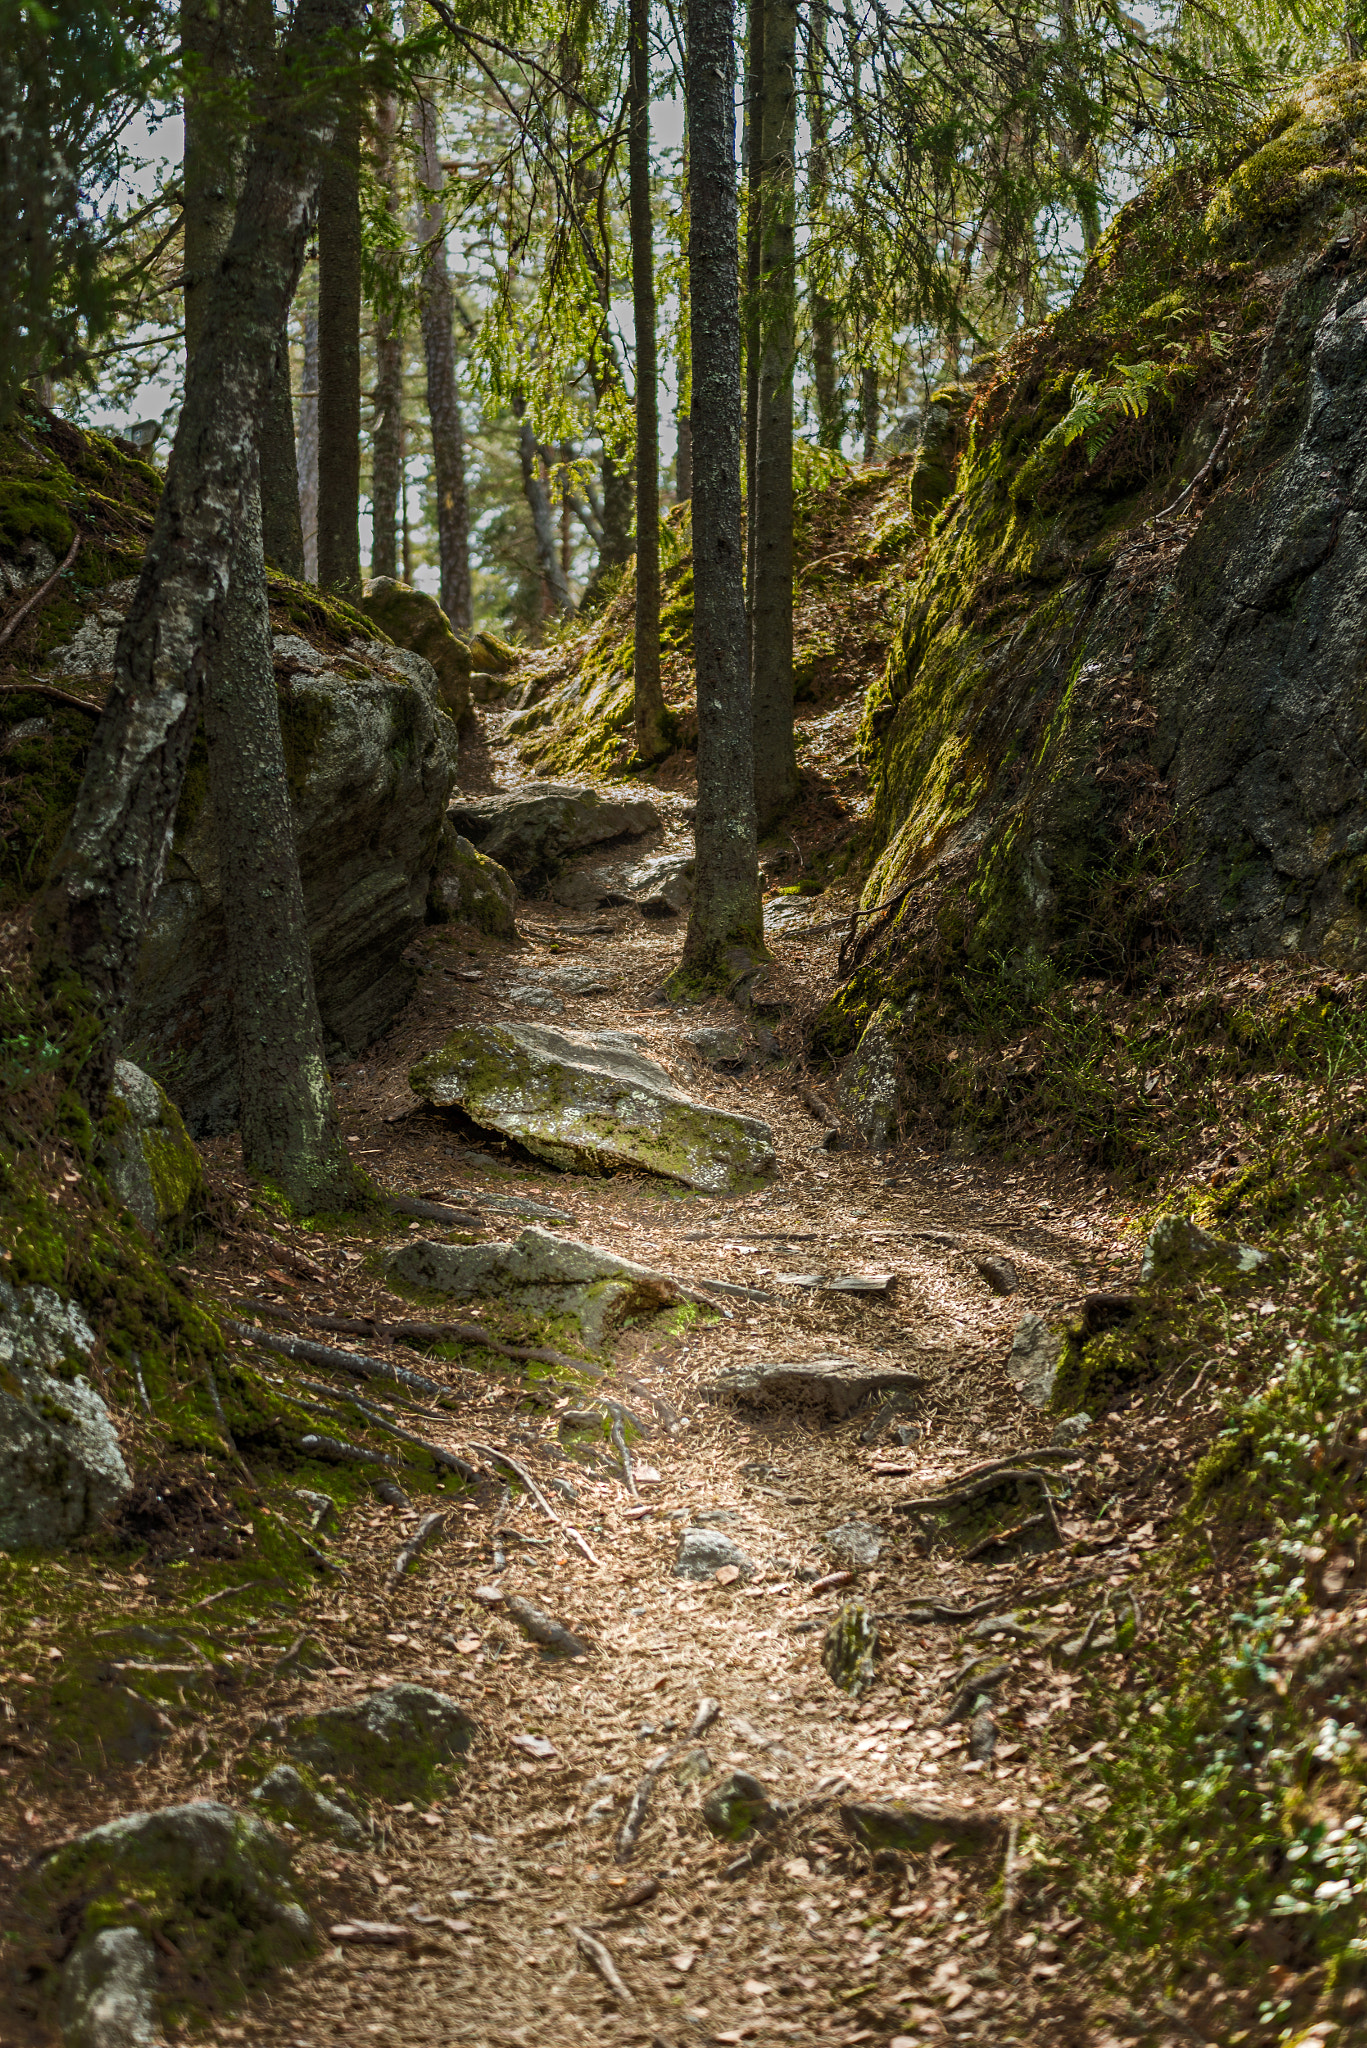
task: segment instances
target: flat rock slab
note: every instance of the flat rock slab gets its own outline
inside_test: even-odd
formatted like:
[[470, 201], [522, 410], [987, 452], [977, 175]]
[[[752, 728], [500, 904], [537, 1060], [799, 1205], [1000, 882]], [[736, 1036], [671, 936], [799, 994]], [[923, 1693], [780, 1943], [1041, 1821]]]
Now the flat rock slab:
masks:
[[910, 1854], [922, 1854], [943, 1843], [973, 1850], [991, 1847], [1005, 1836], [1009, 1822], [1005, 1815], [944, 1804], [896, 1800], [883, 1803], [848, 1802], [839, 1807], [842, 1824], [859, 1845], [872, 1853], [883, 1848]]
[[1065, 1345], [1066, 1333], [1062, 1326], [1052, 1326], [1034, 1312], [1024, 1315], [1017, 1326], [1007, 1364], [1007, 1375], [1024, 1402], [1036, 1408], [1047, 1407], [1052, 1397], [1054, 1383]]
[[879, 1531], [866, 1523], [852, 1521], [823, 1532], [822, 1543], [837, 1564], [857, 1569], [871, 1567], [876, 1563], [881, 1552], [883, 1540]]
[[861, 1409], [878, 1394], [918, 1392], [925, 1384], [921, 1375], [909, 1371], [878, 1366], [851, 1359], [826, 1357], [803, 1362], [756, 1362], [726, 1369], [701, 1389], [710, 1399], [731, 1399], [748, 1406], [792, 1405], [816, 1408], [828, 1417], [840, 1421]]
[[638, 837], [661, 828], [661, 815], [650, 800], [609, 798], [585, 785], [537, 783], [494, 796], [456, 800], [449, 812], [457, 830], [521, 882], [536, 880], [554, 871], [561, 861], [584, 848], [624, 836]]
[[609, 1328], [626, 1317], [652, 1314], [683, 1300], [678, 1285], [663, 1274], [600, 1249], [529, 1226], [516, 1240], [456, 1246], [422, 1239], [404, 1241], [387, 1259], [387, 1271], [409, 1285], [455, 1296], [505, 1299], [531, 1313], [569, 1316], [577, 1320], [587, 1342], [600, 1347]]
[[755, 1563], [731, 1538], [714, 1528], [694, 1526], [685, 1531], [673, 1567], [673, 1576], [703, 1582], [715, 1579], [718, 1570], [733, 1568], [743, 1577], [752, 1576], [757, 1569]]
[[352, 1703], [297, 1718], [290, 1724], [288, 1745], [294, 1756], [318, 1772], [329, 1772], [365, 1791], [393, 1801], [428, 1796], [445, 1768], [466, 1755], [479, 1730], [456, 1700], [423, 1686], [400, 1682]]
[[776, 1166], [772, 1135], [767, 1124], [702, 1105], [681, 1092], [662, 1067], [642, 1054], [638, 1037], [623, 1032], [578, 1032], [512, 1021], [460, 1026], [439, 1050], [410, 1070], [410, 1086], [435, 1107], [457, 1107], [479, 1124], [519, 1141], [527, 1150], [561, 1169], [597, 1173], [632, 1167], [712, 1193], [748, 1190], [772, 1175]]

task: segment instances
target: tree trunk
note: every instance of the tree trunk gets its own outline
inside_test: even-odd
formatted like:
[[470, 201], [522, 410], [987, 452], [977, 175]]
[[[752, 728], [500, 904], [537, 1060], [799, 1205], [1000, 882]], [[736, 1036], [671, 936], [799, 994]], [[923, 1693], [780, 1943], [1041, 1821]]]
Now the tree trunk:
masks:
[[292, 399], [288, 340], [283, 330], [278, 339], [273, 373], [261, 426], [260, 457], [261, 522], [265, 559], [284, 574], [302, 580], [305, 571], [300, 489]]
[[117, 642], [113, 688], [93, 738], [74, 812], [37, 907], [35, 964], [42, 988], [67, 1012], [69, 1060], [87, 1108], [102, 1116], [147, 917], [161, 879], [200, 705], [206, 634], [225, 600], [234, 541], [280, 332], [297, 283], [322, 155], [336, 130], [336, 109], [325, 83], [349, 57], [345, 33], [360, 24], [360, 0], [302, 0], [285, 42], [279, 84], [264, 94], [232, 237], [217, 277], [203, 339], [187, 377], [185, 398], [137, 589]]
[[761, 189], [763, 176], [764, 35], [767, 0], [747, 0], [747, 36], [742, 139], [745, 192], [745, 266], [744, 329], [745, 392], [744, 427], [747, 648], [748, 663], [753, 639], [752, 611], [755, 587], [755, 510], [757, 489], [760, 357], [760, 297], [763, 233]]
[[681, 504], [691, 502], [693, 490], [693, 469], [692, 424], [691, 413], [680, 412], [677, 416], [676, 501]]
[[[398, 281], [396, 261], [384, 256], [386, 302], [378, 308], [376, 328], [376, 376], [372, 438], [371, 507], [372, 511], [371, 576], [397, 578], [403, 384], [403, 337], [397, 309]], [[396, 217], [399, 211], [397, 141], [399, 106], [396, 95], [386, 92], [378, 98], [376, 172], [389, 214]]]
[[301, 388], [298, 421], [297, 464], [298, 469], [305, 580], [316, 584], [318, 580], [318, 315], [316, 288], [309, 293], [304, 313]]
[[360, 492], [360, 327], [361, 310], [360, 117], [354, 91], [349, 94], [320, 187], [318, 210], [319, 285], [319, 401], [318, 584], [354, 600], [360, 596], [359, 496]]
[[636, 553], [633, 694], [637, 753], [643, 764], [658, 760], [668, 749], [660, 660], [659, 415], [650, 159], [649, 0], [630, 0], [628, 29], [630, 74], [629, 195], [635, 349], [636, 407]]
[[757, 816], [761, 830], [771, 826], [791, 804], [798, 790], [793, 717], [793, 372], [795, 343], [794, 162], [796, 139], [796, 8], [793, 0], [766, 0], [763, 42], [763, 105], [760, 198], [762, 226], [759, 338], [760, 362], [754, 491], [749, 508], [753, 569], [751, 605], [752, 686]]
[[[827, 32], [828, 14], [826, 0], [813, 0], [809, 12], [807, 48], [807, 111], [810, 139], [808, 158], [808, 219], [814, 223], [823, 218], [828, 200], [830, 179], [829, 120], [826, 98]], [[818, 445], [824, 449], [839, 451], [843, 424], [837, 382], [835, 309], [830, 298], [814, 283], [810, 295], [812, 335], [812, 371], [818, 423]]]
[[860, 367], [860, 414], [863, 440], [862, 447], [862, 460], [867, 465], [877, 460], [880, 410], [879, 370], [876, 362], [867, 362]]
[[247, 1173], [278, 1188], [297, 1211], [341, 1211], [356, 1199], [356, 1179], [341, 1132], [324, 1053], [323, 1032], [315, 995], [274, 672], [257, 491], [252, 477], [244, 490], [232, 546], [229, 590], [208, 632], [204, 715], [236, 1044], [243, 1158]]
[[756, 849], [753, 746], [746, 662], [740, 479], [740, 313], [736, 256], [738, 223], [734, 134], [734, 0], [688, 0], [686, 90], [692, 198], [689, 243], [690, 330], [694, 432], [694, 639], [699, 729], [695, 888], [681, 963], [668, 984], [672, 995], [729, 987], [764, 951]]
[[519, 423], [519, 452], [524, 493], [532, 517], [538, 568], [554, 609], [562, 613], [573, 612], [574, 604], [566, 576], [558, 558], [554, 521], [549, 495], [540, 474], [539, 452], [533, 428], [526, 416], [525, 397], [520, 392], [513, 395], [514, 414]]
[[456, 633], [469, 636], [473, 628], [469, 549], [469, 521], [463, 426], [456, 381], [453, 307], [446, 248], [446, 221], [441, 203], [442, 177], [437, 142], [436, 109], [424, 96], [413, 109], [413, 129], [419, 157], [420, 186], [425, 195], [418, 229], [423, 253], [421, 310], [433, 455], [433, 480], [436, 494], [441, 603]]

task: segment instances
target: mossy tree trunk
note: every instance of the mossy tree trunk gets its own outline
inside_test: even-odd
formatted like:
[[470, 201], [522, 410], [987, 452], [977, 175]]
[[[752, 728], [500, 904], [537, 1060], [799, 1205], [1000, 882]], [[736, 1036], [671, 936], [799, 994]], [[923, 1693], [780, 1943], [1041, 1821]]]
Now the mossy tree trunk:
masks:
[[733, 0], [688, 0], [686, 96], [689, 131], [691, 204], [688, 254], [693, 436], [694, 638], [699, 733], [695, 889], [681, 963], [668, 986], [677, 995], [730, 986], [764, 950], [756, 849], [753, 747], [745, 640], [740, 473], [740, 309], [736, 255], [738, 226], [733, 101], [735, 65]]
[[275, 680], [257, 491], [254, 476], [245, 487], [231, 554], [229, 596], [210, 625], [204, 709], [209, 771], [236, 1046], [243, 1158], [247, 1173], [276, 1187], [303, 1213], [343, 1210], [355, 1202], [359, 1186], [340, 1127], [325, 1057], [323, 1033], [315, 993]]
[[794, 183], [796, 135], [796, 0], [764, 0], [759, 206], [761, 229], [758, 324], [759, 372], [753, 489], [748, 514], [752, 532], [751, 665], [757, 818], [761, 829], [769, 827], [792, 804], [797, 787], [793, 715], [793, 372], [795, 345]]
[[257, 430], [274, 367], [277, 342], [297, 283], [323, 155], [335, 134], [338, 111], [325, 83], [347, 59], [348, 34], [360, 24], [360, 0], [301, 0], [273, 77], [262, 97], [232, 235], [216, 278], [199, 348], [191, 361], [178, 428], [138, 585], [116, 647], [114, 684], [93, 738], [70, 826], [50, 871], [35, 919], [35, 964], [41, 986], [67, 1016], [69, 1068], [90, 1111], [103, 1114], [146, 920], [162, 878], [189, 752], [201, 709], [206, 635], [222, 613], [244, 493], [254, 472]]
[[[399, 499], [402, 486], [403, 330], [397, 306], [399, 281], [397, 259], [385, 255], [386, 301], [376, 309], [376, 368], [373, 425], [371, 507], [372, 515], [371, 576], [395, 578], [398, 574]], [[399, 122], [399, 103], [396, 94], [387, 91], [379, 95], [376, 110], [376, 177], [391, 217], [397, 217], [399, 208], [397, 139]]]
[[431, 426], [442, 606], [457, 634], [469, 636], [473, 627], [464, 431], [456, 377], [453, 299], [446, 248], [446, 220], [441, 198], [443, 179], [438, 148], [435, 105], [425, 95], [414, 105], [413, 122], [422, 198], [419, 232], [423, 256], [421, 314], [427, 377], [428, 408]]
[[360, 325], [361, 315], [360, 110], [354, 92], [348, 94], [320, 188], [318, 208], [319, 289], [318, 472], [318, 583], [352, 600], [360, 596], [359, 498], [360, 494]]
[[630, 0], [628, 25], [630, 81], [629, 120], [629, 195], [636, 375], [636, 548], [633, 691], [637, 753], [643, 762], [656, 761], [668, 748], [660, 663], [659, 416], [650, 142], [649, 0]]
[[[809, 220], [816, 223], [824, 217], [830, 187], [829, 122], [826, 93], [828, 7], [825, 0], [812, 0], [808, 17], [806, 56], [806, 105], [810, 140], [807, 161], [807, 210]], [[817, 280], [810, 285], [809, 298], [812, 339], [812, 375], [818, 422], [818, 446], [838, 452], [842, 438], [842, 421], [837, 378], [837, 343], [835, 307]]]

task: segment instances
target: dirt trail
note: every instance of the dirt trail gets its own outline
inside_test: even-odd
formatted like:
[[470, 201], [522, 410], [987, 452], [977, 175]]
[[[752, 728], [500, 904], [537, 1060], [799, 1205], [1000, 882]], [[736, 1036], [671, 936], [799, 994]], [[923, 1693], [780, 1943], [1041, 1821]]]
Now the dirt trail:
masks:
[[[601, 1564], [594, 1568], [528, 1502], [463, 1504], [450, 1537], [397, 1592], [383, 1585], [405, 1518], [379, 1508], [337, 1546], [350, 1576], [308, 1616], [335, 1660], [331, 1674], [279, 1688], [268, 1709], [314, 1707], [393, 1678], [420, 1678], [467, 1703], [483, 1732], [459, 1791], [436, 1810], [392, 1813], [377, 1844], [355, 1855], [302, 1846], [326, 1924], [360, 1918], [410, 1925], [415, 1945], [396, 1951], [337, 1944], [220, 2030], [220, 2037], [320, 2048], [331, 2040], [469, 2043], [1030, 2040], [1053, 1975], [1067, 1921], [999, 1922], [1002, 1842], [977, 1861], [935, 1855], [876, 1870], [843, 1831], [832, 1798], [932, 1797], [1029, 1820], [1046, 1817], [1054, 1781], [1045, 1759], [1051, 1718], [1069, 1705], [1070, 1685], [1037, 1654], [1019, 1657], [997, 1695], [998, 1744], [990, 1762], [970, 1760], [968, 1721], [940, 1726], [956, 1690], [964, 1628], [886, 1621], [877, 1685], [856, 1705], [835, 1690], [819, 1662], [825, 1626], [851, 1590], [891, 1618], [919, 1598], [953, 1607], [986, 1598], [1086, 1616], [1099, 1573], [1122, 1584], [1128, 1564], [1053, 1553], [991, 1565], [932, 1553], [894, 1502], [929, 1492], [976, 1463], [1048, 1442], [1051, 1424], [1021, 1405], [1003, 1372], [1012, 1329], [1027, 1308], [1052, 1313], [1119, 1275], [1127, 1256], [1100, 1191], [974, 1161], [820, 1150], [821, 1128], [780, 1066], [728, 1080], [689, 1060], [679, 1018], [649, 1002], [676, 952], [682, 926], [645, 923], [633, 910], [592, 919], [531, 905], [513, 953], [440, 930], [423, 941], [424, 984], [392, 1041], [343, 1077], [355, 1146], [389, 1186], [440, 1196], [476, 1186], [551, 1198], [574, 1216], [573, 1234], [702, 1283], [718, 1277], [771, 1292], [678, 1339], [622, 1338], [615, 1373], [600, 1385], [650, 1422], [639, 1502], [618, 1479], [563, 1466], [580, 1498], [570, 1514]], [[629, 1025], [695, 1095], [769, 1120], [781, 1165], [772, 1189], [738, 1200], [707, 1198], [632, 1175], [601, 1182], [546, 1173], [410, 1108], [405, 1071], [459, 1017], [515, 1013], [530, 989], [537, 1015], [582, 1028]], [[789, 1410], [762, 1415], [706, 1402], [698, 1388], [729, 1363], [828, 1355], [906, 1366], [925, 1380], [900, 1435], [865, 1444], [869, 1414], [829, 1427]], [[810, 1802], [755, 1868], [727, 1877], [738, 1850], [713, 1840], [697, 1811], [709, 1777], [735, 1767], [754, 1773], [782, 1801]], [[470, 1406], [422, 1425], [454, 1450], [476, 1440], [513, 1453], [554, 1442], [555, 1416], [534, 1411], [514, 1371], [502, 1383], [463, 1375]], [[521, 1530], [501, 1587], [526, 1593], [594, 1646], [587, 1659], [550, 1664], [472, 1597], [492, 1573], [492, 1528]], [[681, 1531], [699, 1515], [732, 1537], [761, 1568], [750, 1583], [692, 1585], [671, 1575]], [[828, 984], [835, 939], [792, 927], [775, 935], [775, 985], [801, 996]], [[853, 1519], [875, 1525], [884, 1548], [852, 1588], [811, 1590], [832, 1565], [822, 1534]], [[778, 1282], [777, 1270], [893, 1274], [889, 1295], [843, 1297]], [[648, 1766], [668, 1751], [631, 1859], [613, 1859], [626, 1803]], [[991, 1252], [1014, 1262], [1019, 1288], [996, 1297], [973, 1262]], [[622, 1988], [609, 1986], [580, 1934], [607, 1946]], [[721, 1709], [699, 1740], [685, 1740], [702, 1701]], [[659, 1885], [646, 1902], [623, 1904], [644, 1877]], [[874, 1475], [891, 1450], [904, 1474]], [[366, 1302], [358, 1277], [343, 1312]]]

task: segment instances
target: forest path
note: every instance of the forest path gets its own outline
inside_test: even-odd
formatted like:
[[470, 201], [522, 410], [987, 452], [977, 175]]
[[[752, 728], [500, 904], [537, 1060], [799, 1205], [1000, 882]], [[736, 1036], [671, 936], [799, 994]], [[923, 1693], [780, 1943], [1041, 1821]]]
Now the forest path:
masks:
[[[488, 1188], [554, 1203], [574, 1216], [568, 1233], [702, 1284], [716, 1277], [764, 1290], [771, 1300], [727, 1299], [728, 1315], [673, 1338], [625, 1333], [612, 1375], [596, 1386], [652, 1423], [635, 1457], [657, 1475], [634, 1500], [619, 1479], [550, 1463], [580, 1495], [571, 1517], [599, 1561], [592, 1566], [531, 1506], [481, 1498], [404, 1584], [384, 1588], [401, 1518], [379, 1508], [338, 1543], [350, 1578], [309, 1617], [339, 1666], [309, 1688], [310, 1705], [402, 1677], [435, 1685], [465, 1702], [483, 1731], [457, 1791], [434, 1811], [393, 1812], [374, 1846], [353, 1856], [305, 1845], [325, 1924], [376, 1919], [413, 1928], [414, 1945], [389, 1950], [340, 1942], [252, 2007], [244, 2034], [276, 2044], [638, 2042], [1033, 2040], [1056, 1951], [1069, 1926], [999, 1924], [1002, 1842], [974, 1861], [936, 1855], [877, 1872], [844, 1832], [830, 1798], [931, 1797], [1024, 1820], [1045, 1816], [1057, 1792], [1049, 1723], [1070, 1704], [1071, 1685], [1029, 1644], [996, 1694], [999, 1741], [990, 1762], [969, 1758], [967, 1720], [941, 1725], [956, 1691], [966, 1630], [886, 1621], [877, 1683], [858, 1703], [837, 1692], [820, 1665], [823, 1635], [841, 1600], [857, 1592], [883, 1617], [919, 1601], [1047, 1608], [1055, 1624], [1094, 1608], [1097, 1570], [1058, 1550], [994, 1565], [923, 1543], [894, 1502], [936, 1491], [965, 1469], [1048, 1443], [1053, 1423], [1020, 1404], [1003, 1366], [1020, 1315], [1076, 1309], [1086, 1288], [1120, 1282], [1127, 1259], [1102, 1190], [1042, 1167], [1005, 1171], [992, 1160], [820, 1150], [821, 1127], [782, 1066], [727, 1079], [691, 1060], [682, 1029], [735, 1020], [734, 1010], [681, 1018], [649, 1000], [676, 956], [683, 923], [648, 923], [632, 909], [590, 919], [534, 904], [520, 909], [521, 944], [511, 953], [450, 927], [424, 935], [422, 988], [389, 1042], [343, 1077], [355, 1149], [388, 1187], [458, 1200]], [[712, 1198], [633, 1174], [602, 1180], [553, 1173], [412, 1106], [405, 1073], [459, 1019], [517, 1014], [529, 991], [572, 1028], [630, 1027], [697, 1097], [768, 1120], [780, 1158], [773, 1187], [742, 1198]], [[920, 1374], [905, 1444], [865, 1442], [869, 1413], [832, 1425], [787, 1408], [757, 1413], [705, 1400], [699, 1387], [729, 1364], [835, 1355]], [[714, 1771], [749, 1770], [780, 1800], [817, 1802], [781, 1829], [769, 1860], [727, 1878], [738, 1850], [712, 1840], [698, 1810], [710, 1773], [680, 1782], [677, 1764], [700, 1746]], [[461, 1375], [469, 1406], [423, 1419], [431, 1437], [555, 1458], [554, 1423], [509, 1376]], [[493, 1573], [492, 1529], [522, 1530], [499, 1585], [523, 1593], [593, 1644], [588, 1658], [550, 1664], [472, 1597]], [[823, 902], [774, 937], [773, 988], [805, 1006], [829, 989], [834, 942]], [[751, 1582], [693, 1584], [672, 1575], [681, 1531], [698, 1516], [734, 1539], [759, 1568]], [[812, 1589], [833, 1564], [823, 1533], [854, 1520], [880, 1531], [882, 1554], [846, 1588]], [[842, 1296], [777, 1281], [790, 1269], [894, 1276], [887, 1294]], [[613, 1859], [626, 1801], [653, 1760], [681, 1746], [659, 1774], [634, 1853]], [[988, 1253], [1013, 1262], [1019, 1287], [1003, 1300], [975, 1270]], [[620, 1976], [612, 1990], [579, 1937], [604, 1944]], [[705, 1700], [720, 1710], [699, 1741], [687, 1734]], [[659, 1889], [637, 1905], [622, 1904], [644, 1877]], [[892, 1452], [901, 1476], [870, 1470]], [[347, 1313], [365, 1305], [359, 1273]]]

